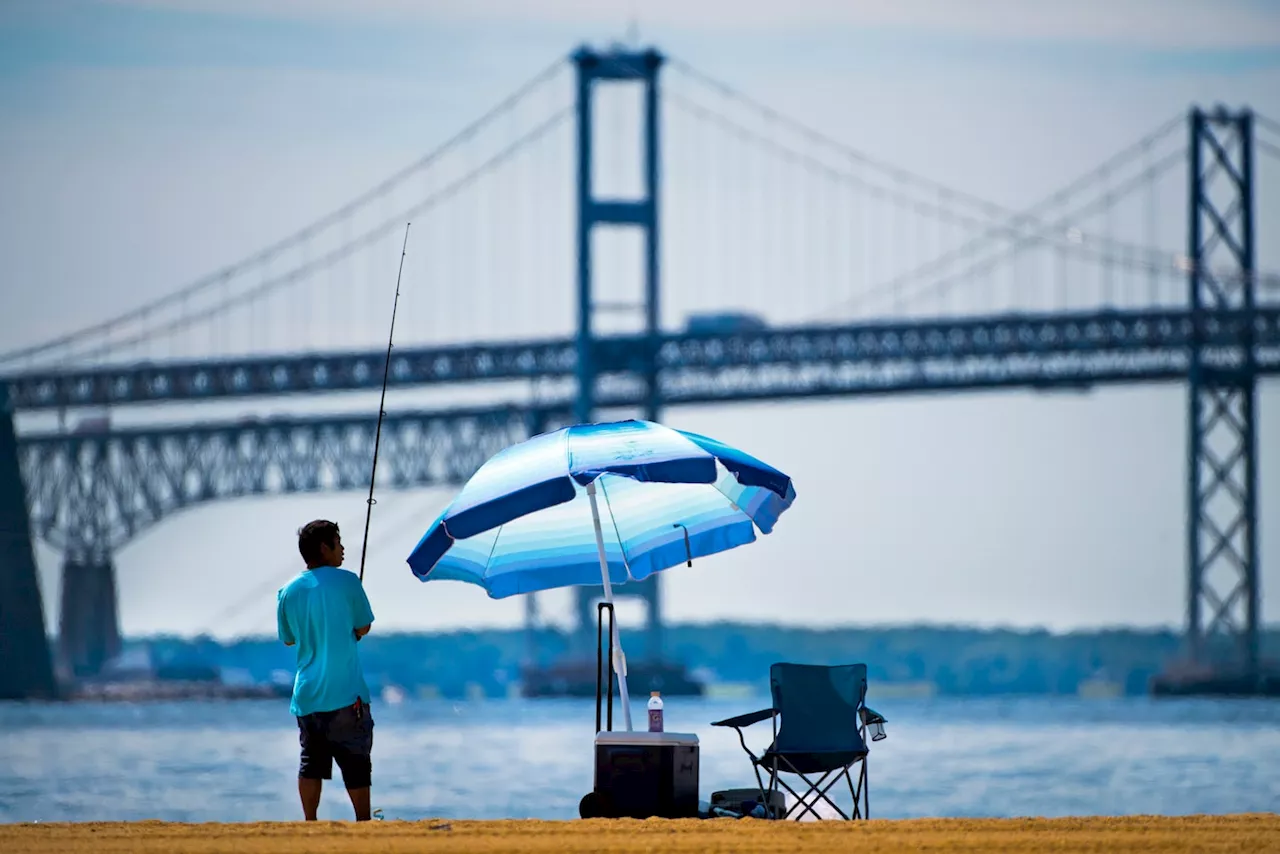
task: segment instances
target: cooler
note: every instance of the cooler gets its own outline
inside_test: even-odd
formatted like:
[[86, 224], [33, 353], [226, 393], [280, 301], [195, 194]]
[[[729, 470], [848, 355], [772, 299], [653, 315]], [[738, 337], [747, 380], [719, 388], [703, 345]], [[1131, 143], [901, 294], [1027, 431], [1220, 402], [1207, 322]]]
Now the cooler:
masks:
[[605, 813], [614, 817], [646, 818], [651, 817], [674, 818], [698, 817], [699, 742], [695, 734], [652, 732], [601, 731], [595, 737], [594, 795]]

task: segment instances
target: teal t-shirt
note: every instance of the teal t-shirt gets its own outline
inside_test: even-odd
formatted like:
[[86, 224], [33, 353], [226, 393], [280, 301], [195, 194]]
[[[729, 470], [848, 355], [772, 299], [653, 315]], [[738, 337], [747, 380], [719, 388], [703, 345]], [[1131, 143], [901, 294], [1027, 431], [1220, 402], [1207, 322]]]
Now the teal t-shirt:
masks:
[[358, 656], [354, 630], [372, 624], [374, 616], [360, 580], [355, 574], [343, 569], [326, 566], [304, 571], [278, 591], [277, 615], [278, 635], [282, 642], [296, 644], [296, 674], [290, 709], [295, 716], [334, 710], [353, 705], [358, 698], [367, 703], [371, 699]]

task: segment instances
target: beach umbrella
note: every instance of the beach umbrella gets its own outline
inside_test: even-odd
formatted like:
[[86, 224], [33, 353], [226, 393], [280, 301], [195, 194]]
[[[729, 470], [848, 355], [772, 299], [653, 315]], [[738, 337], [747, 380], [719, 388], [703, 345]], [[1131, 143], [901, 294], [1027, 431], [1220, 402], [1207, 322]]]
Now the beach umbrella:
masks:
[[[790, 477], [744, 452], [716, 440], [649, 421], [629, 420], [574, 425], [511, 445], [484, 462], [425, 533], [406, 560], [421, 581], [452, 580], [480, 585], [494, 599], [566, 586], [603, 584], [605, 600], [612, 603], [612, 586], [645, 579], [655, 572], [756, 541], [757, 531], [770, 534], [782, 513], [792, 505], [796, 495]], [[632, 729], [624, 658], [615, 623], [611, 632], [626, 727]]]

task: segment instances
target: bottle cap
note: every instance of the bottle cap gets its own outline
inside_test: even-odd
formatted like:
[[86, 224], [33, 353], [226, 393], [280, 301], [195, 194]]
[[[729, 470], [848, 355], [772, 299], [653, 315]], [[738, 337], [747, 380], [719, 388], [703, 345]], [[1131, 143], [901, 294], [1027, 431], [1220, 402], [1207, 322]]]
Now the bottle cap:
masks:
[[651, 691], [651, 697], [655, 697], [659, 696], [659, 692], [657, 691]]

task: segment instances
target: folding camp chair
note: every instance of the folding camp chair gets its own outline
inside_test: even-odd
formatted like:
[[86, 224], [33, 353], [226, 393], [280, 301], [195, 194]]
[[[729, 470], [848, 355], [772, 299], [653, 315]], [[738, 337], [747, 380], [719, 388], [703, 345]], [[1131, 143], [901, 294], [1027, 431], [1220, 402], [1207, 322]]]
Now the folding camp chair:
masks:
[[[797, 821], [807, 813], [822, 818], [813, 808], [821, 798], [846, 820], [870, 817], [866, 735], [869, 728], [873, 742], [884, 738], [884, 718], [864, 705], [868, 672], [865, 664], [830, 666], [776, 663], [769, 669], [773, 707], [711, 723], [736, 729], [743, 748], [751, 760], [765, 809], [777, 802], [779, 784], [798, 800], [785, 814], [771, 817], [786, 818], [798, 807]], [[762, 756], [756, 756], [746, 745], [743, 728], [768, 719], [773, 719], [773, 740]], [[829, 797], [829, 790], [843, 777], [848, 783], [853, 801], [852, 815], [848, 815]], [[781, 777], [782, 773], [795, 774], [808, 787], [802, 796]], [[762, 766], [769, 771], [769, 784], [766, 788], [761, 773]], [[858, 765], [856, 786], [850, 769]], [[806, 799], [816, 791], [818, 797], [810, 804]], [[821, 774], [815, 782], [810, 776]]]

